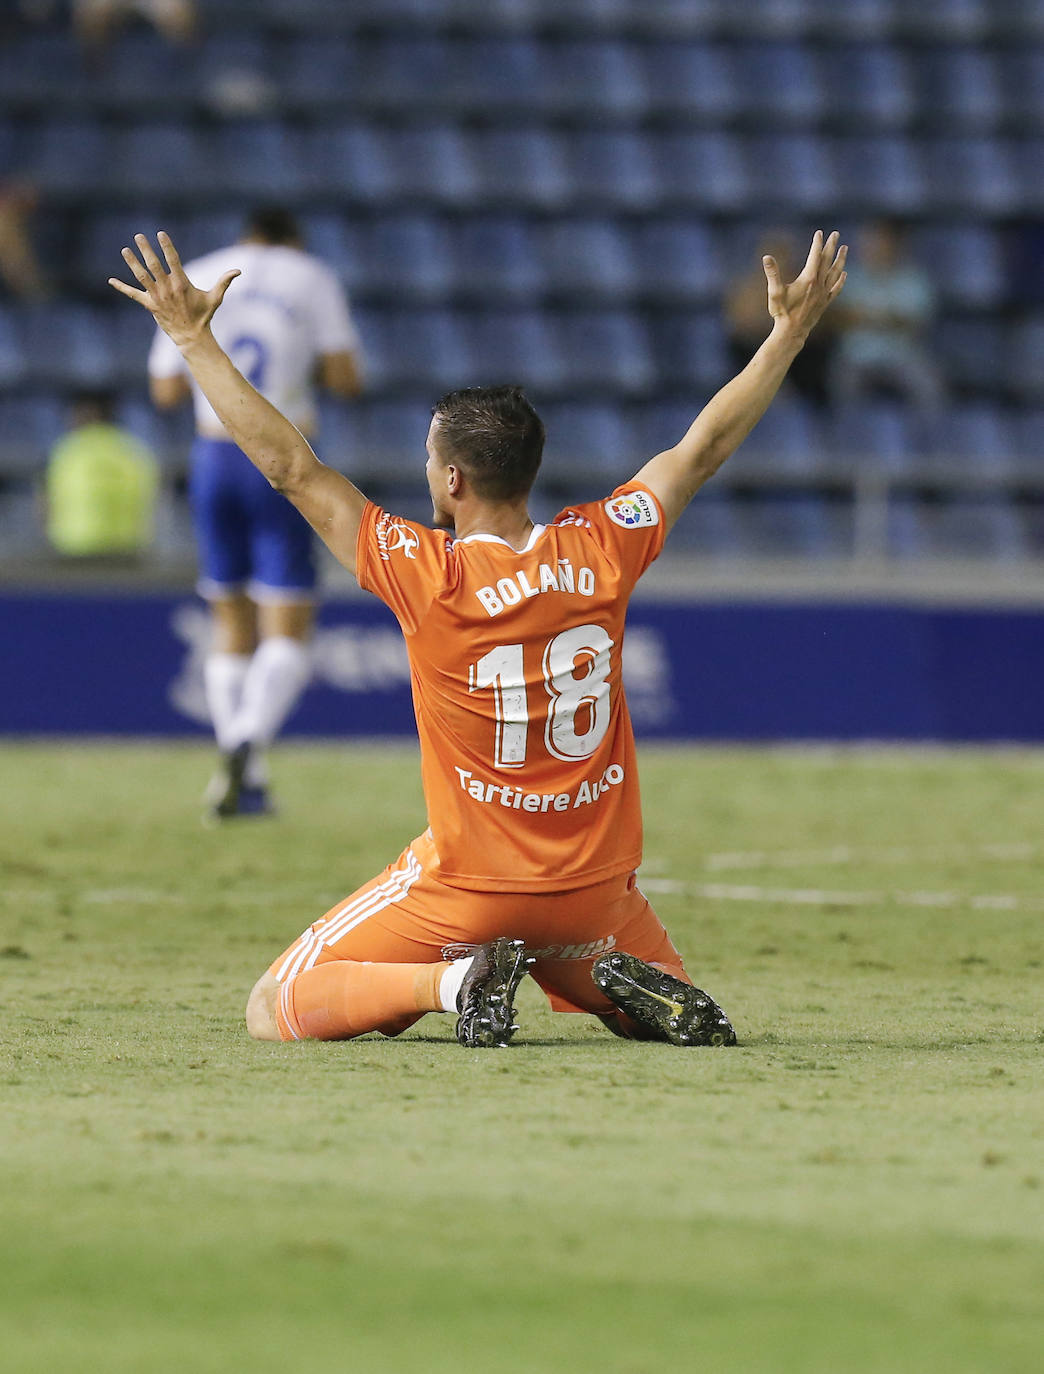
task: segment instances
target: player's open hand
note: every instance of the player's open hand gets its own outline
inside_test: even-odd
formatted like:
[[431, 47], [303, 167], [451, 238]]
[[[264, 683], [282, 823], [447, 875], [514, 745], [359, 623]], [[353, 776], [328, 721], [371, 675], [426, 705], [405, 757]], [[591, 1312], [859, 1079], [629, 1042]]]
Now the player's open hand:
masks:
[[140, 259], [130, 247], [122, 249], [122, 256], [142, 289], [136, 289], [115, 278], [109, 278], [109, 284], [118, 291], [141, 305], [153, 315], [159, 325], [179, 347], [192, 342], [203, 333], [221, 302], [231, 281], [240, 274], [238, 269], [230, 270], [208, 291], [199, 290], [187, 277], [174, 244], [164, 231], [159, 231], [155, 237], [167, 265], [161, 263], [146, 234], [135, 234], [135, 242]]
[[839, 245], [839, 234], [836, 230], [824, 239], [823, 231], [817, 230], [813, 238], [809, 253], [802, 271], [793, 282], [783, 283], [776, 260], [770, 256], [763, 257], [763, 265], [768, 285], [768, 309], [775, 325], [782, 325], [798, 334], [803, 340], [841, 290], [846, 279], [845, 264], [848, 250], [847, 245]]

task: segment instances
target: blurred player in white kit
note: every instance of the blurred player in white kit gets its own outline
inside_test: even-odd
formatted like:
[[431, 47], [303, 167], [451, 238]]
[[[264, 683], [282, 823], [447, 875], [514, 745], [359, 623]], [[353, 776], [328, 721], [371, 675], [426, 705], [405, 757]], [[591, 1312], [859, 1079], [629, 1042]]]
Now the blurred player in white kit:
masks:
[[[169, 338], [158, 330], [147, 361], [153, 404], [166, 410], [193, 398], [197, 435], [192, 449], [190, 492], [199, 553], [199, 592], [211, 605], [213, 637], [205, 665], [206, 696], [222, 763], [206, 792], [208, 818], [265, 815], [270, 809], [265, 751], [291, 713], [308, 682], [311, 670], [309, 643], [314, 621], [316, 586], [313, 533], [303, 518], [268, 482], [229, 437]], [[342, 283], [331, 269], [304, 250], [296, 222], [286, 210], [267, 207], [251, 214], [241, 241], [188, 263], [194, 281], [210, 287], [234, 266], [242, 273], [227, 297], [215, 330], [223, 346], [250, 382], [308, 438], [317, 432], [317, 386], [343, 399], [357, 396], [362, 386], [362, 354]]]

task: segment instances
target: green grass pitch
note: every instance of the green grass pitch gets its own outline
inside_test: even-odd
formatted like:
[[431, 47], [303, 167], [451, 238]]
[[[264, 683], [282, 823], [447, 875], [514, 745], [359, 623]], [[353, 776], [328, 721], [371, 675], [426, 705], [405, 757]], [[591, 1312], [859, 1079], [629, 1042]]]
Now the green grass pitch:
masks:
[[257, 1374], [318, 1369], [378, 1374], [652, 1374], [663, 1369], [741, 1374], [1036, 1374], [1044, 1358], [1044, 840], [1044, 754], [1032, 751], [644, 749], [647, 860], [641, 878], [697, 980], [727, 1008], [742, 1042], [734, 1051], [682, 1050], [618, 1042], [590, 1018], [551, 1016], [534, 987], [523, 988], [520, 1032], [509, 1051], [463, 1052], [448, 1017], [429, 1017], [402, 1040], [283, 1046], [250, 1043], [240, 1021], [250, 983], [304, 925], [391, 859], [424, 824], [412, 747], [284, 746], [274, 758], [282, 818], [206, 831], [196, 802], [211, 762], [200, 745], [0, 746], [0, 1217], [0, 1370], [172, 1374]]

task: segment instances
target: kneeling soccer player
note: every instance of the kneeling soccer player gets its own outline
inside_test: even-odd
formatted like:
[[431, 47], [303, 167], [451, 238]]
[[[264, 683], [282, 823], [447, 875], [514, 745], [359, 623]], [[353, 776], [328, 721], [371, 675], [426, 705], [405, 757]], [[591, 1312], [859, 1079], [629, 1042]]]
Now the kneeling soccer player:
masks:
[[622, 1035], [686, 1045], [735, 1044], [733, 1027], [711, 997], [693, 986], [663, 926], [636, 884], [642, 837], [635, 744], [620, 675], [625, 615], [630, 594], [692, 496], [736, 448], [763, 414], [814, 324], [843, 286], [846, 249], [817, 231], [801, 275], [785, 285], [772, 258], [764, 259], [772, 330], [747, 367], [709, 402], [677, 445], [658, 454], [607, 498], [567, 508], [547, 526], [533, 523], [527, 501], [543, 454], [544, 426], [518, 387], [476, 388], [449, 393], [434, 406], [425, 464], [435, 529], [378, 509], [342, 475], [320, 463], [302, 435], [248, 384], [215, 340], [208, 323], [236, 274], [230, 271], [207, 293], [192, 286], [167, 235], [159, 235], [163, 263], [144, 234], [123, 254], [141, 289], [111, 282], [150, 311], [174, 343], [230, 435], [277, 489], [299, 509], [342, 563], [395, 612], [409, 651], [429, 827], [391, 866], [311, 926], [262, 974], [247, 1003], [247, 1027], [260, 1040], [347, 1039], [374, 1031], [395, 1035], [429, 1011], [458, 1012], [457, 1039], [471, 1047], [506, 1045], [513, 1031], [513, 996], [523, 976], [532, 975], [558, 1010], [593, 1013]]

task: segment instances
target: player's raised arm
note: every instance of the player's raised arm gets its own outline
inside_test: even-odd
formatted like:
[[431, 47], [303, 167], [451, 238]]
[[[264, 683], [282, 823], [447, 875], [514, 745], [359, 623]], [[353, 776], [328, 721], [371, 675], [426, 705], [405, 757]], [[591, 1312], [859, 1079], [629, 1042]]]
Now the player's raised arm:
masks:
[[768, 290], [768, 309], [773, 321], [771, 331], [746, 368], [709, 400], [678, 445], [653, 457], [636, 476], [654, 492], [664, 509], [668, 530], [701, 486], [737, 448], [765, 412], [810, 332], [844, 285], [847, 246], [840, 246], [836, 231], [825, 240], [822, 231], [816, 232], [802, 273], [788, 285], [782, 282], [776, 261], [767, 255], [763, 260]]
[[142, 289], [136, 289], [113, 277], [108, 284], [149, 311], [176, 345], [190, 371], [232, 439], [279, 492], [286, 496], [300, 511], [343, 565], [355, 572], [356, 541], [366, 499], [348, 479], [319, 461], [304, 436], [243, 377], [217, 342], [209, 325], [237, 271], [227, 272], [207, 293], [189, 282], [171, 239], [161, 230], [156, 238], [165, 260], [164, 266], [145, 234], [134, 235], [139, 256], [125, 247], [122, 256]]

